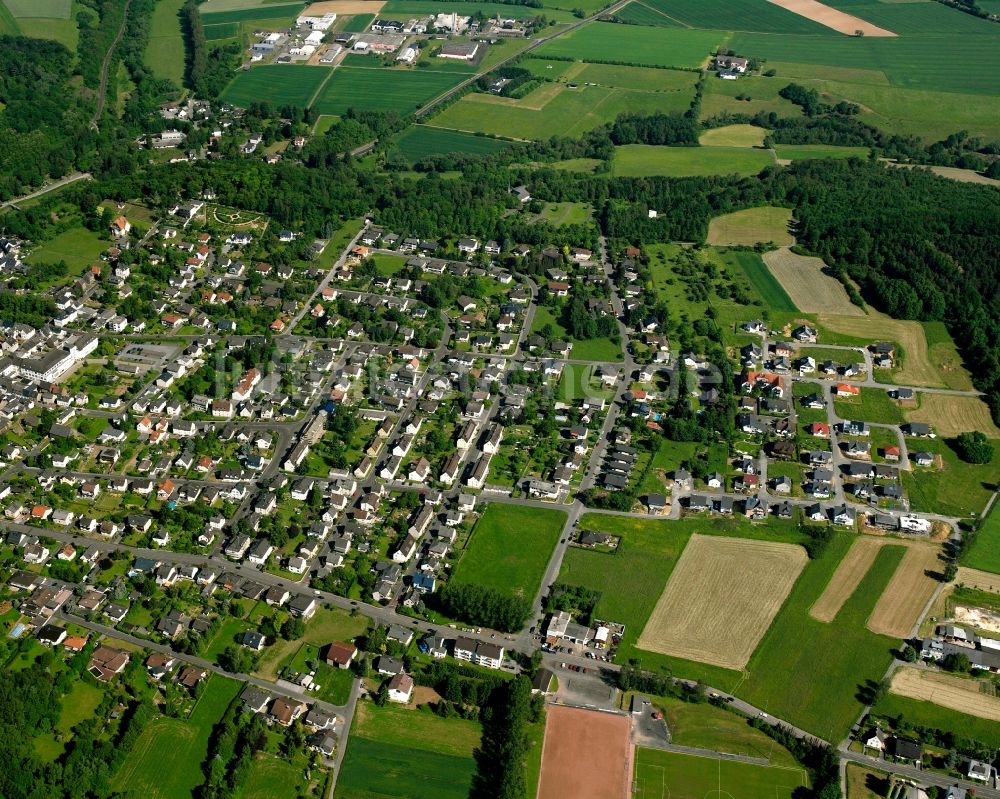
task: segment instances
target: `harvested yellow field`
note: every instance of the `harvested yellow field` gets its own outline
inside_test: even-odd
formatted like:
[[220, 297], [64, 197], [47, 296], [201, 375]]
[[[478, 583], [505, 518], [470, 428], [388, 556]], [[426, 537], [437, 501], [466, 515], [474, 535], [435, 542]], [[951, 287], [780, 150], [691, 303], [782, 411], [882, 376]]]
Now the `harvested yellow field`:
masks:
[[872, 37], [896, 37], [896, 33], [877, 26], [865, 20], [813, 0], [768, 0], [772, 3], [838, 32], [851, 36], [859, 34]]
[[1000, 438], [1000, 429], [994, 424], [988, 407], [984, 401], [977, 397], [950, 396], [935, 394], [921, 394], [920, 407], [906, 414], [908, 421], [926, 422], [931, 425], [939, 436], [951, 437], [967, 431], [981, 431], [992, 439]]
[[937, 546], [911, 543], [906, 553], [879, 599], [866, 625], [872, 632], [897, 638], [909, 636], [920, 615], [933, 595], [938, 583], [930, 574], [941, 571], [942, 565], [939, 559], [940, 550]]
[[861, 537], [855, 540], [847, 554], [841, 561], [822, 594], [809, 611], [811, 617], [826, 623], [832, 622], [843, 605], [855, 591], [874, 561], [879, 550], [887, 541], [881, 538]]
[[638, 640], [638, 647], [650, 651], [736, 670], [743, 669], [787, 597], [807, 560], [806, 551], [798, 545], [694, 534], [690, 539]]
[[827, 313], [864, 318], [864, 311], [852, 303], [840, 282], [822, 271], [826, 264], [819, 258], [794, 254], [787, 246], [764, 254], [763, 260], [789, 296], [796, 307], [807, 313]]
[[340, 15], [372, 14], [377, 16], [385, 4], [385, 0], [326, 0], [310, 4], [302, 13], [302, 15], [319, 16], [331, 12]]
[[993, 721], [1000, 721], [1000, 698], [980, 690], [980, 681], [904, 666], [893, 675], [889, 692], [914, 699], [926, 701], [969, 715]]
[[988, 592], [1000, 594], [1000, 575], [963, 566], [958, 568], [954, 582], [970, 588]]
[[747, 209], [713, 218], [709, 223], [707, 243], [715, 245], [752, 245], [771, 242], [778, 245], [787, 246], [795, 242], [789, 230], [792, 213], [792, 209], [767, 206]]
[[699, 137], [699, 142], [702, 146], [757, 147], [763, 146], [765, 136], [768, 132], [765, 128], [748, 124], [738, 124], [714, 128], [704, 131]]

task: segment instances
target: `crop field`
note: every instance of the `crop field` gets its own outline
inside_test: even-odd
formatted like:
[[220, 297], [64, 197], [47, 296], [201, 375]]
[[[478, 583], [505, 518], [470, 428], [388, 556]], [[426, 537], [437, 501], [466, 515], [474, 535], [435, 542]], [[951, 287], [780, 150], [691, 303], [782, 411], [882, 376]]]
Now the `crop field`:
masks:
[[546, 139], [553, 135], [576, 136], [612, 120], [625, 111], [637, 113], [682, 113], [689, 108], [694, 92], [693, 82], [681, 88], [657, 91], [639, 91], [600, 86], [579, 86], [573, 90], [563, 83], [549, 82], [518, 100], [488, 94], [470, 93], [430, 120], [429, 125], [463, 131], [480, 132], [516, 139]]
[[863, 19], [814, 0], [769, 0], [773, 3], [805, 18], [813, 21], [844, 35], [853, 36], [857, 35], [873, 37], [896, 37], [895, 32], [875, 25]]
[[318, 113], [340, 115], [352, 107], [370, 110], [395, 110], [404, 115], [408, 114], [461, 81], [462, 75], [428, 69], [420, 71], [342, 67], [337, 70], [318, 97], [315, 106]]
[[745, 763], [646, 748], [636, 748], [633, 796], [637, 799], [790, 799], [799, 790], [809, 785], [804, 769]]
[[925, 422], [932, 425], [937, 434], [947, 437], [953, 437], [962, 432], [977, 430], [983, 432], [990, 438], [1000, 438], [1000, 431], [994, 423], [987, 406], [983, 400], [977, 397], [951, 396], [924, 393], [920, 395], [920, 407], [906, 414], [907, 420]]
[[860, 537], [855, 539], [848, 553], [841, 561], [822, 594], [809, 611], [811, 617], [826, 623], [832, 622], [846, 601], [851, 597], [874, 562], [877, 554], [888, 539], [867, 537]]
[[[854, 540], [852, 535], [838, 534], [819, 558], [810, 561], [748, 664], [745, 678], [734, 689], [738, 696], [770, 713], [829, 740], [841, 740], [863, 709], [857, 697], [859, 690], [879, 681], [892, 660], [891, 649], [898, 645], [898, 639], [875, 635], [865, 626], [875, 604], [898, 565], [905, 551], [902, 547], [883, 546], [870, 569], [831, 623], [817, 621], [809, 615], [809, 610], [823, 593]], [[788, 675], [795, 675], [795, 691], [788, 691]], [[816, 652], [823, 652], [825, 657], [817, 658]]]
[[754, 252], [738, 251], [733, 250], [724, 254], [724, 258], [731, 262], [738, 263], [767, 307], [773, 312], [795, 313], [797, 309], [787, 294], [764, 263], [760, 255]]
[[564, 511], [491, 503], [476, 524], [469, 543], [455, 570], [453, 579], [459, 582], [482, 585], [529, 599], [533, 599], [538, 590], [551, 554], [560, 536], [566, 517]]
[[239, 37], [241, 23], [235, 22], [229, 23], [221, 23], [203, 26], [206, 40], [211, 41], [215, 41]]
[[577, 62], [565, 75], [565, 80], [574, 80], [580, 83], [594, 83], [602, 86], [640, 91], [667, 92], [684, 92], [688, 98], [695, 87], [698, 77], [695, 73], [670, 69], [648, 68], [603, 64], [586, 64]]
[[129, 757], [111, 782], [114, 789], [123, 793], [147, 796], [151, 799], [171, 799], [175, 797], [193, 795], [195, 787], [204, 781], [200, 766], [207, 753], [212, 729], [241, 688], [242, 683], [214, 675], [209, 678], [202, 696], [187, 720], [162, 717], [153, 720], [143, 731]]
[[775, 163], [772, 155], [768, 151], [739, 147], [673, 147], [637, 144], [616, 147], [612, 165], [614, 176], [634, 177], [658, 175], [673, 177], [723, 175], [737, 174], [747, 176], [756, 175], [765, 168]]
[[155, 7], [151, 22], [151, 28], [144, 59], [156, 77], [169, 80], [179, 87], [183, 85], [185, 62], [185, 52], [179, 13], [185, 0], [162, 0]]
[[264, 65], [240, 72], [226, 88], [221, 95], [221, 99], [232, 104], [245, 107], [255, 102], [266, 101], [276, 105], [288, 104], [305, 109], [316, 90], [332, 74], [328, 68], [292, 65]]
[[790, 161], [831, 158], [844, 159], [853, 157], [866, 158], [870, 151], [867, 147], [845, 146], [815, 145], [792, 145], [776, 144], [775, 151], [779, 161]]
[[421, 125], [415, 125], [408, 128], [395, 142], [396, 149], [410, 162], [416, 162], [432, 156], [456, 153], [474, 155], [489, 155], [499, 151], [511, 143], [505, 141], [438, 128], [434, 128]]
[[764, 254], [763, 260], [788, 294], [798, 309], [808, 313], [833, 313], [845, 316], [863, 316], [864, 312], [861, 308], [851, 303], [846, 291], [839, 281], [823, 272], [825, 265], [821, 258], [798, 255], [786, 247]]
[[586, 25], [539, 48], [535, 53], [541, 58], [547, 55], [566, 57], [592, 62], [625, 60], [621, 54], [627, 54], [627, 60], [640, 65], [693, 68], [701, 66], [726, 37], [725, 33], [717, 31], [697, 31], [669, 28], [647, 28], [596, 22]]
[[[902, 367], [893, 371], [893, 379], [901, 385], [948, 388], [966, 390], [972, 389], [971, 381], [958, 356], [953, 343], [942, 328], [925, 328], [919, 322], [893, 319], [875, 312], [867, 316], [855, 314], [845, 316], [836, 311], [821, 310], [817, 320], [819, 324], [830, 331], [870, 342], [885, 341], [897, 343], [902, 352]], [[928, 339], [928, 333], [933, 333], [933, 340]]]
[[661, 27], [682, 27], [676, 21], [650, 6], [638, 0], [634, 0], [619, 11], [616, 16], [622, 21], [634, 25]]
[[989, 514], [982, 523], [975, 541], [963, 560], [963, 565], [975, 569], [979, 569], [1000, 574], [1000, 503], [994, 503]]
[[733, 669], [744, 667], [790, 591], [807, 559], [804, 549], [796, 545], [694, 535], [688, 543], [638, 641], [638, 646], [643, 649]]
[[733, 124], [706, 130], [699, 136], [699, 143], [704, 146], [753, 147], [763, 147], [764, 139], [768, 131], [764, 128], [749, 124]]
[[[960, 565], [954, 582], [962, 585], [966, 588], [982, 592], [1000, 595], [1000, 576], [994, 571], [983, 570]], [[977, 539], [977, 544], [973, 547], [975, 551], [978, 541], [983, 537], [980, 531], [980, 539]]]
[[[529, 17], [539, 13], [544, 13], [550, 19], [560, 22], [567, 22], [574, 19], [570, 10], [546, 9], [542, 12], [529, 9], [513, 12], [503, 4], [487, 2], [471, 1], [467, 3], [463, 2], [462, 9], [465, 14], [483, 13], [486, 17], [500, 15], [507, 17], [514, 15]], [[387, 0], [378, 15], [384, 18], [405, 20], [414, 17], [445, 12], [439, 0]]]
[[940, 550], [937, 546], [912, 543], [889, 583], [879, 599], [868, 621], [868, 628], [878, 634], [901, 638], [909, 636], [920, 615], [935, 591], [938, 581], [932, 575], [940, 572], [943, 566], [939, 556]]
[[305, 7], [305, 3], [292, 3], [290, 4], [262, 4], [248, 8], [246, 3], [239, 8], [232, 8], [216, 12], [210, 3], [201, 12], [201, 18], [204, 25], [263, 20], [275, 20], [290, 19], [294, 17]]
[[458, 718], [444, 719], [428, 712], [391, 706], [376, 708], [365, 702], [358, 705], [335, 795], [339, 799], [370, 799], [375, 796], [385, 799], [463, 799], [468, 795], [475, 767], [472, 754], [481, 737], [481, 726], [476, 722]]
[[[537, 792], [538, 799], [560, 799], [569, 796], [585, 799], [627, 799], [632, 776], [632, 745], [630, 740], [631, 720], [624, 716], [579, 708], [552, 705], [547, 708], [540, 777]], [[587, 759], [581, 761], [580, 752], [587, 752]]]
[[713, 218], [710, 222], [706, 242], [715, 245], [742, 245], [751, 246], [755, 244], [772, 242], [780, 247], [794, 244], [794, 237], [788, 232], [793, 210], [785, 208], [765, 206], [743, 210]]
[[767, 0], [703, 0], [697, 3], [691, 3], [684, 0], [641, 0], [650, 8], [656, 10], [683, 26], [715, 30], [749, 31], [761, 33], [835, 35], [828, 28]]
[[1000, 698], [993, 695], [992, 691], [986, 692], [981, 689], [983, 685], [990, 687], [990, 681], [983, 681], [913, 668], [903, 667], [894, 672], [890, 687], [890, 692], [914, 699], [930, 702], [966, 714], [1000, 723]]

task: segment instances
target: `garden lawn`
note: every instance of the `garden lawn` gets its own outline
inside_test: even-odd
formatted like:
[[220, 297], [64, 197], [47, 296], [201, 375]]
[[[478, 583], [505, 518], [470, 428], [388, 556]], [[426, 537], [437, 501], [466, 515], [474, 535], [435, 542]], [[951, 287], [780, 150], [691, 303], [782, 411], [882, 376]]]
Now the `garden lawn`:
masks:
[[990, 513], [982, 523], [974, 543], [963, 559], [963, 565], [974, 568], [1000, 574], [1000, 503], [994, 503]]
[[625, 60], [640, 65], [692, 68], [702, 65], [727, 36], [721, 31], [695, 31], [682, 29], [645, 27], [595, 22], [583, 26], [542, 46], [535, 52], [537, 56], [567, 57], [592, 62]]
[[36, 248], [26, 260], [30, 263], [54, 263], [65, 261], [73, 274], [79, 274], [88, 266], [98, 261], [100, 254], [110, 247], [111, 243], [100, 238], [99, 234], [81, 227], [75, 227], [67, 230]]
[[155, 77], [172, 81], [179, 89], [183, 84], [185, 65], [185, 52], [179, 12], [185, 0], [161, 0], [155, 7], [152, 18], [150, 33], [144, 57], [145, 62], [149, 66]]
[[765, 168], [774, 164], [774, 158], [768, 151], [738, 147], [671, 147], [654, 145], [630, 144], [616, 148], [612, 164], [613, 174], [622, 177], [638, 177], [659, 175], [671, 177], [724, 175], [736, 174], [747, 176], [755, 175]]
[[427, 69], [419, 70], [376, 69], [344, 66], [336, 70], [316, 100], [315, 107], [318, 113], [342, 115], [350, 108], [383, 111], [394, 110], [405, 116], [410, 114], [425, 103], [441, 94], [463, 80], [464, 75]]
[[567, 516], [564, 511], [496, 503], [491, 503], [477, 522], [465, 551], [455, 570], [453, 580], [459, 583], [469, 583], [481, 585], [533, 601], [538, 590], [550, 557], [562, 531]]

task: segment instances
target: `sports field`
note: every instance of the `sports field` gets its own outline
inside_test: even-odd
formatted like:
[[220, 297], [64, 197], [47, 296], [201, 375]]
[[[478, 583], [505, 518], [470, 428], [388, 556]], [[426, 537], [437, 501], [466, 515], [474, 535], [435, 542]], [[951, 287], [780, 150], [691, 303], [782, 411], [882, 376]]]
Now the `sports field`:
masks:
[[[264, 65], [240, 72], [226, 88], [221, 95], [222, 100], [238, 106], [246, 107], [255, 102], [269, 102], [277, 106], [286, 104], [305, 109], [321, 84], [330, 76], [331, 72], [328, 68], [294, 65]], [[326, 111], [322, 113], [336, 113]]]
[[342, 67], [337, 69], [316, 100], [315, 107], [319, 114], [343, 115], [351, 107], [368, 110], [397, 110], [403, 115], [410, 114], [425, 103], [463, 80], [463, 75], [432, 70], [403, 70]]
[[715, 245], [739, 245], [752, 246], [758, 243], [773, 243], [780, 246], [786, 246], [794, 243], [794, 238], [789, 231], [793, 209], [766, 206], [752, 208], [713, 218], [709, 224], [707, 243]]
[[179, 12], [185, 0], [161, 0], [155, 7], [152, 18], [149, 38], [144, 56], [144, 60], [156, 77], [172, 81], [178, 87], [182, 86], [184, 77], [185, 59], [185, 52]]
[[787, 246], [763, 255], [764, 261], [785, 290], [798, 309], [808, 313], [830, 313], [845, 316], [864, 316], [864, 311], [850, 301], [846, 291], [839, 281], [823, 272], [825, 265], [821, 258], [794, 254]]
[[626, 60], [641, 65], [694, 68], [702, 65], [727, 36], [721, 31], [698, 31], [668, 28], [649, 28], [594, 22], [581, 27], [540, 47], [535, 53], [538, 57], [558, 56], [593, 62]]
[[808, 780], [804, 769], [759, 765], [637, 747], [635, 758], [635, 774], [633, 784], [633, 796], [637, 799], [791, 799], [796, 790], [808, 786]]
[[[537, 793], [538, 799], [561, 799], [572, 796], [576, 799], [628, 799], [632, 776], [632, 745], [630, 740], [631, 720], [625, 716], [580, 708], [552, 705], [547, 708], [540, 778]], [[584, 760], [579, 756], [584, 752], [588, 754]]]
[[774, 165], [774, 159], [770, 152], [742, 147], [673, 147], [637, 144], [616, 147], [612, 165], [614, 175], [621, 177], [637, 177], [657, 175], [673, 177], [723, 175], [735, 174], [749, 176], [757, 174], [765, 168]]
[[[959, 712], [1000, 723], [1000, 697], [993, 695], [990, 682], [903, 666], [898, 669], [893, 676], [890, 687], [892, 693], [923, 701], [928, 701]], [[987, 691], [982, 690], [983, 685], [987, 687]]]
[[474, 583], [532, 600], [539, 589], [548, 561], [559, 538], [566, 519], [566, 513], [560, 510], [491, 503], [477, 522], [468, 545], [454, 571], [453, 580], [462, 583]]
[[695, 534], [691, 537], [639, 639], [638, 646], [642, 649], [732, 669], [744, 667], [790, 591], [807, 560], [805, 549], [794, 545]]
[[473, 751], [480, 744], [481, 728], [478, 722], [457, 718], [444, 719], [425, 710], [407, 709], [394, 705], [378, 708], [367, 702], [360, 702], [357, 708], [335, 794], [338, 799], [464, 799], [468, 796], [474, 771]]
[[484, 136], [480, 136], [421, 125], [415, 125], [408, 128], [395, 142], [396, 149], [410, 162], [416, 162], [432, 156], [454, 154], [485, 155], [494, 154], [511, 143]]

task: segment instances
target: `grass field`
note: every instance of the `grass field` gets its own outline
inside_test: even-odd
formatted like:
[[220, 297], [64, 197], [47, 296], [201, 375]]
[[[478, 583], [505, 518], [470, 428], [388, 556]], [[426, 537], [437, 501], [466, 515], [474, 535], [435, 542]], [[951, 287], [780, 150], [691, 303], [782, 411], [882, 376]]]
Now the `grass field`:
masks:
[[277, 4], [267, 3], [243, 3], [237, 8], [230, 8], [216, 12], [210, 3], [201, 11], [202, 24], [207, 26], [216, 24], [263, 20], [275, 20], [290, 19], [294, 17], [305, 7], [304, 3]]
[[739, 211], [713, 218], [710, 222], [706, 242], [715, 245], [743, 245], [750, 246], [760, 243], [773, 243], [780, 246], [792, 245], [795, 241], [789, 230], [792, 214], [792, 209], [765, 206]]
[[[221, 99], [238, 106], [247, 106], [255, 102], [266, 101], [276, 105], [289, 104], [304, 109], [320, 86], [331, 74], [329, 68], [289, 65], [266, 65], [239, 72], [222, 93]], [[322, 113], [339, 113], [324, 110]]]
[[837, 415], [844, 419], [886, 424], [900, 425], [904, 422], [903, 412], [898, 403], [890, 397], [884, 389], [879, 388], [861, 387], [859, 395], [848, 398], [838, 398], [834, 400], [834, 407]]
[[491, 503], [477, 522], [468, 545], [456, 568], [452, 580], [463, 583], [474, 583], [533, 600], [538, 590], [552, 551], [560, 536], [566, 517], [564, 511]]
[[251, 765], [243, 787], [239, 795], [241, 799], [271, 799], [277, 796], [287, 795], [292, 787], [302, 782], [302, 770], [288, 762], [266, 753], [259, 753]]
[[934, 575], [940, 573], [943, 566], [938, 546], [912, 542], [885, 590], [877, 602], [867, 623], [868, 628], [877, 634], [900, 638], [909, 636], [914, 626], [939, 584]]
[[185, 52], [179, 12], [185, 0], [162, 0], [155, 7], [151, 23], [151, 29], [144, 57], [146, 63], [157, 78], [170, 80], [179, 88], [183, 85], [185, 62]]
[[898, 669], [893, 676], [890, 688], [892, 693], [922, 701], [928, 701], [957, 712], [1000, 723], [1000, 699], [992, 694], [992, 685], [990, 681], [929, 671], [912, 667], [904, 667]]
[[545, 221], [555, 225], [584, 224], [592, 220], [592, 210], [588, 204], [575, 202], [551, 202], [544, 205], [538, 217], [538, 221]]
[[[579, 85], [573, 90], [565, 82], [547, 82], [521, 99], [511, 99], [490, 94], [472, 93], [446, 108], [428, 123], [434, 126], [464, 131], [480, 132], [516, 139], [546, 139], [553, 135], [576, 136], [613, 120], [623, 113], [682, 113], [689, 108], [694, 92], [694, 81], [690, 80], [677, 87], [653, 91], [629, 89], [600, 85]], [[670, 75], [685, 74], [663, 70], [648, 70]], [[615, 67], [620, 72], [625, 68]]]
[[853, 763], [848, 763], [846, 769], [847, 791], [847, 799], [881, 799], [887, 795], [888, 783], [883, 772], [876, 772]]
[[994, 503], [990, 513], [982, 523], [974, 543], [962, 561], [963, 565], [972, 568], [1000, 574], [1000, 503]]
[[714, 797], [730, 799], [791, 799], [796, 790], [809, 784], [804, 769], [757, 765], [637, 747], [635, 754], [634, 795], [637, 799], [703, 799]]
[[395, 797], [410, 799], [466, 799], [475, 768], [472, 754], [481, 737], [481, 728], [477, 722], [456, 718], [444, 719], [426, 711], [407, 709], [391, 705], [379, 709], [365, 702], [358, 705], [335, 795], [339, 799], [388, 799]]
[[761, 297], [766, 307], [772, 311], [792, 313], [798, 310], [779, 282], [774, 277], [758, 253], [738, 251], [727, 253], [728, 258], [740, 265], [755, 289]]
[[753, 147], [762, 147], [768, 130], [755, 125], [745, 124], [734, 124], [705, 130], [699, 137], [699, 143], [704, 146]]
[[176, 797], [193, 795], [195, 788], [204, 780], [200, 766], [207, 753], [209, 739], [212, 729], [241, 688], [240, 682], [213, 675], [206, 684], [204, 692], [188, 719], [157, 718], [146, 727], [127, 760], [111, 782], [115, 790], [156, 799], [172, 799]]
[[21, 18], [26, 17], [37, 18], [69, 19], [71, 15], [72, 0], [2, 0], [14, 18]]
[[775, 149], [778, 159], [791, 161], [828, 158], [843, 159], [854, 157], [867, 158], [870, 151], [865, 147], [818, 145], [794, 145], [776, 144]]
[[926, 450], [939, 457], [941, 462], [940, 470], [936, 467], [924, 468], [916, 467], [910, 472], [902, 472], [902, 480], [914, 510], [953, 516], [964, 516], [970, 514], [979, 514], [984, 508], [996, 483], [996, 477], [1000, 472], [1000, 441], [993, 440], [994, 456], [992, 462], [984, 465], [975, 465], [962, 462], [945, 440], [932, 439], [909, 440], [911, 450]]
[[993, 747], [1000, 747], [1000, 724], [946, 708], [931, 702], [917, 700], [895, 694], [890, 691], [873, 709], [872, 716], [878, 717], [895, 718], [901, 716], [907, 723], [935, 728], [950, 732], [961, 738], [971, 738]]
[[571, 338], [558, 319], [547, 306], [538, 306], [532, 324], [532, 332], [538, 332], [547, 325], [551, 325], [555, 336], [573, 341], [573, 347], [571, 355], [574, 360], [585, 360], [597, 362], [609, 362], [622, 360], [621, 345], [607, 338], [598, 338], [586, 340], [575, 340]]
[[290, 661], [302, 643], [310, 644], [321, 647], [334, 641], [351, 641], [367, 629], [367, 619], [361, 615], [353, 616], [345, 611], [338, 609], [321, 607], [306, 625], [306, 631], [301, 639], [289, 640], [280, 639], [274, 644], [266, 648], [256, 673], [268, 679], [275, 678], [283, 665]]
[[703, 0], [697, 3], [691, 3], [684, 0], [642, 0], [643, 4], [687, 27], [717, 30], [752, 31], [762, 33], [836, 35], [833, 31], [804, 17], [762, 0]]
[[110, 242], [101, 239], [98, 233], [79, 227], [69, 229], [61, 233], [51, 240], [37, 247], [26, 261], [30, 263], [54, 263], [65, 261], [72, 272], [78, 274], [86, 267], [98, 261], [100, 254], [111, 246]]
[[345, 32], [351, 32], [358, 33], [366, 31], [375, 18], [375, 14], [357, 14], [351, 16], [343, 26], [342, 30]]
[[688, 543], [648, 621], [644, 627], [637, 644], [640, 648], [685, 659], [703, 662], [731, 669], [740, 669], [744, 667], [793, 586], [806, 561], [805, 551], [799, 546], [731, 538], [693, 535]]
[[811, 617], [826, 623], [833, 621], [846, 601], [851, 597], [870, 568], [882, 546], [886, 543], [886, 538], [858, 537], [851, 546], [846, 556], [842, 559], [823, 592], [809, 611]]
[[635, 177], [659, 175], [671, 177], [725, 175], [735, 174], [748, 176], [755, 175], [765, 168], [774, 164], [773, 156], [768, 151], [739, 147], [672, 147], [637, 144], [616, 147], [612, 167], [614, 176]]
[[[407, 19], [415, 16], [442, 13], [443, 9], [440, 5], [440, 0], [389, 0], [382, 7], [379, 17], [393, 19]], [[486, 2], [475, 2], [471, 1], [462, 5], [463, 14], [471, 14], [481, 12], [488, 17], [498, 15], [502, 15], [506, 17], [519, 16], [503, 4]], [[568, 21], [573, 18], [570, 13], [556, 11], [551, 13], [547, 10], [543, 12], [524, 11], [525, 16], [532, 16], [536, 13], [545, 13], [548, 18], [560, 21]]]
[[759, 113], [776, 113], [782, 116], [795, 117], [801, 116], [801, 109], [779, 95], [779, 91], [788, 83], [780, 77], [768, 78], [753, 76], [733, 81], [717, 79], [706, 79], [701, 109], [701, 118], [709, 118], [725, 113], [753, 115]]
[[795, 254], [787, 246], [764, 254], [764, 261], [799, 310], [809, 313], [825, 312], [847, 316], [863, 316], [863, 310], [851, 302], [842, 284], [836, 279], [823, 272], [825, 265], [821, 258]]
[[420, 125], [413, 125], [401, 134], [395, 143], [396, 150], [412, 163], [432, 156], [452, 154], [487, 155], [493, 154], [510, 145], [510, 142], [448, 130]]
[[[678, 29], [615, 25], [609, 23], [593, 22], [544, 45], [534, 52], [540, 57], [551, 56], [569, 57], [585, 61], [613, 61], [626, 60], [641, 65], [691, 68], [700, 66], [725, 38], [727, 34], [717, 31], [695, 31]], [[622, 53], [628, 53], [627, 59], [622, 58]]]
[[977, 397], [950, 396], [924, 393], [920, 397], [920, 408], [906, 412], [906, 420], [930, 423], [937, 434], [947, 437], [953, 437], [963, 432], [976, 430], [984, 432], [989, 438], [1000, 438], [1000, 431], [993, 421], [988, 407], [983, 400]]
[[315, 106], [320, 114], [342, 114], [352, 107], [369, 110], [396, 110], [405, 116], [462, 80], [463, 75], [430, 70], [403, 70], [342, 67], [335, 72], [318, 97]]

